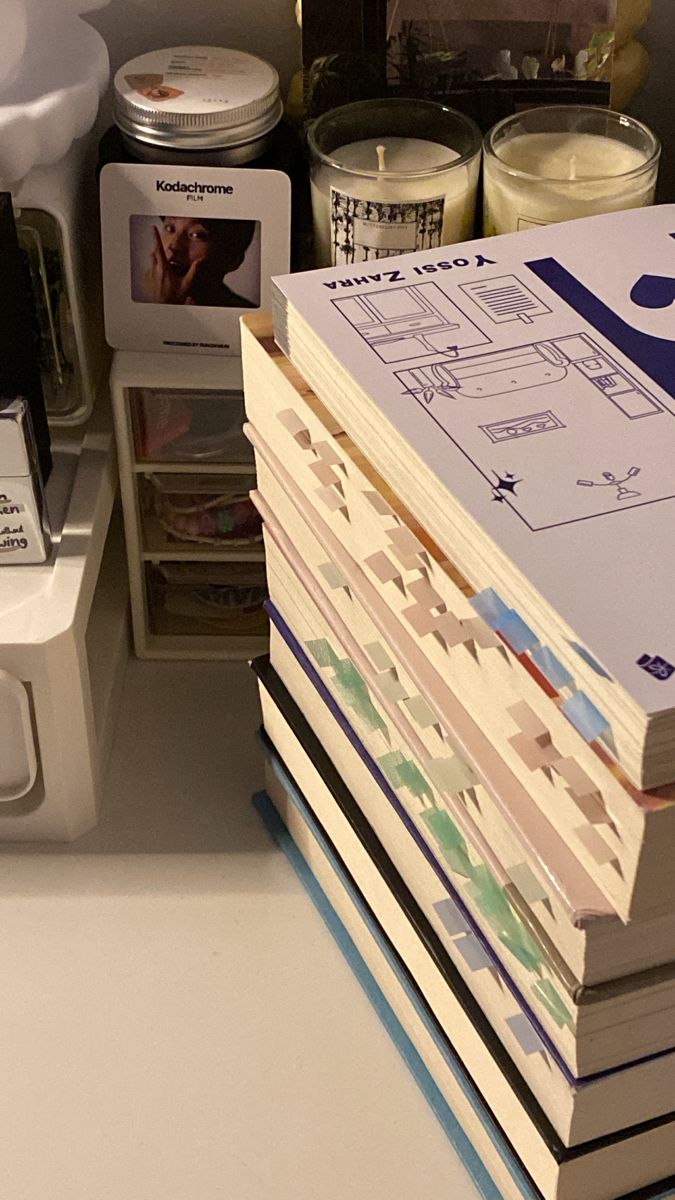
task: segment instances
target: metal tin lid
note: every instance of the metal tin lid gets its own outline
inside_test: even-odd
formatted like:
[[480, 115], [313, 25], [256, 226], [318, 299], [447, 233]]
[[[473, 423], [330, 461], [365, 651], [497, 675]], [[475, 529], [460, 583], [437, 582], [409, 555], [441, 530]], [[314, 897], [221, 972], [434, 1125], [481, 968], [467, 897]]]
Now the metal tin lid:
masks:
[[274, 66], [249, 53], [217, 47], [181, 46], [146, 53], [123, 65], [115, 75], [113, 95], [115, 121], [123, 133], [139, 141], [169, 148], [194, 149], [235, 147], [262, 137], [276, 126], [283, 112], [279, 91], [279, 78]]

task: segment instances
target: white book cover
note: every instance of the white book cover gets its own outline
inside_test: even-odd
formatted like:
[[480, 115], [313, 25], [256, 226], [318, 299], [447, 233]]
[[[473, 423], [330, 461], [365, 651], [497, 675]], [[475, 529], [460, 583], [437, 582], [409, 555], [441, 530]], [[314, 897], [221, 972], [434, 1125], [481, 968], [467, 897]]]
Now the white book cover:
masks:
[[385, 421], [423, 459], [459, 505], [503, 551], [579, 638], [579, 651], [594, 658], [598, 670], [620, 685], [650, 717], [675, 707], [675, 204], [604, 216], [382, 260], [275, 279], [276, 333], [285, 350], [284, 310], [290, 306], [380, 410]]

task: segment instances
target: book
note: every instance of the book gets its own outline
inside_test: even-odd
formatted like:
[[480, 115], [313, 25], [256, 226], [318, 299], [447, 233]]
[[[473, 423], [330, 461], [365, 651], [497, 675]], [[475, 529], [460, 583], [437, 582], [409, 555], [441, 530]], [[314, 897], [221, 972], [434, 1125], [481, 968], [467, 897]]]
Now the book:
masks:
[[[304, 653], [309, 656], [336, 702], [349, 712], [350, 719], [375, 762], [374, 772], [385, 785], [419, 841], [404, 839], [412, 872], [423, 867], [417, 851], [430, 856], [438, 874], [438, 859], [446, 860], [465, 902], [506, 971], [507, 987], [513, 982], [560, 1052], [563, 1067], [575, 1076], [588, 1076], [673, 1047], [672, 1014], [675, 1001], [675, 968], [613, 981], [610, 987], [583, 990], [562, 965], [554, 943], [514, 905], [506, 863], [521, 862], [520, 870], [511, 873], [533, 900], [546, 903], [549, 897], [522, 860], [529, 847], [519, 839], [520, 823], [504, 828], [510, 797], [500, 810], [495, 805], [493, 772], [485, 765], [487, 748], [479, 730], [472, 729], [451, 693], [443, 706], [444, 724], [436, 722], [401, 662], [401, 633], [393, 622], [379, 630], [372, 625], [347, 562], [328, 560], [300, 514], [289, 501], [290, 482], [272, 474], [260, 457], [258, 503], [268, 533], [268, 574], [274, 603], [287, 615], [292, 604], [294, 617], [287, 617]], [[336, 588], [333, 570], [339, 570], [341, 586]], [[379, 815], [375, 798], [370, 821]], [[442, 903], [442, 887], [435, 898]]]
[[[664, 836], [664, 821], [673, 822], [665, 788], [659, 798], [638, 793], [598, 741], [588, 744], [562, 710], [566, 668], [551, 651], [516, 652], [476, 612], [477, 593], [375, 469], [273, 341], [269, 317], [245, 321], [242, 338], [247, 412], [254, 430], [289, 468], [307, 503], [352, 556], [393, 613], [397, 613], [439, 674], [451, 680], [457, 697], [518, 771], [519, 784], [542, 811], [551, 849], [556, 845], [556, 832], [616, 902], [599, 894], [569, 904], [561, 897], [562, 910], [550, 930], [580, 981], [594, 983], [675, 958], [675, 912], [666, 908], [656, 920], [641, 920], [642, 936], [618, 932], [611, 916], [621, 906], [625, 914], [632, 888], [633, 901], [661, 900], [659, 863], [654, 882], [650, 873], [652, 849], [645, 846], [648, 827]], [[548, 889], [561, 878], [554, 858], [539, 845], [536, 856], [546, 865], [535, 873]], [[442, 638], [431, 601], [445, 607], [452, 637]], [[544, 752], [549, 744], [564, 749], [563, 759], [550, 764]], [[653, 807], [663, 823], [647, 826]], [[581, 946], [594, 942], [600, 952], [581, 952]], [[531, 730], [526, 737], [521, 732], [523, 713]], [[621, 871], [609, 860], [618, 853]], [[542, 754], [534, 765], [530, 753]], [[549, 914], [540, 906], [543, 922]]]
[[[266, 787], [299, 847], [376, 976], [387, 998], [403, 1019], [445, 1100], [457, 1100], [457, 1083], [479, 1103], [483, 1117], [503, 1147], [508, 1143], [526, 1174], [520, 1177], [548, 1200], [574, 1200], [581, 1195], [590, 1200], [610, 1200], [624, 1194], [626, 1187], [649, 1189], [668, 1162], [670, 1137], [660, 1135], [655, 1125], [570, 1149], [563, 1147], [494, 1040], [479, 1008], [457, 983], [463, 1007], [458, 1006], [452, 1041], [440, 1027], [398, 949], [406, 942], [404, 906], [414, 910], [414, 901], [401, 890], [386, 860], [379, 856], [367, 826], [358, 831], [339, 815], [339, 805], [331, 804], [331, 795], [300, 745], [296, 765], [301, 772], [308, 767], [303, 779], [314, 802], [319, 796], [320, 817], [272, 747]], [[278, 709], [277, 730], [289, 749], [298, 740], [291, 730], [289, 742], [283, 731], [287, 713], [269, 693], [265, 702], [268, 712]], [[467, 1109], [463, 1125], [482, 1150], [481, 1130], [475, 1127]], [[480, 1044], [490, 1053], [474, 1054], [469, 1043]], [[263, 665], [263, 696], [267, 690], [269, 674]], [[455, 1040], [464, 1040], [465, 1030], [468, 1037], [461, 1054]], [[672, 1178], [655, 1191], [665, 1195]], [[498, 1177], [501, 1186], [508, 1183], [508, 1172]], [[516, 1190], [504, 1193], [515, 1196], [521, 1194]], [[469, 1059], [477, 1069], [472, 1075]]]
[[[430, 875], [406, 853], [401, 827], [394, 819], [393, 806], [380, 795], [378, 811], [373, 788], [363, 787], [354, 763], [358, 739], [340, 711], [319, 704], [314, 696], [313, 722], [292, 720], [293, 729], [305, 748], [318, 744], [323, 747], [321, 777], [342, 780], [337, 792], [339, 804], [351, 814], [350, 822], [371, 831], [394, 874], [402, 880], [424, 925], [424, 945], [431, 948], [431, 964], [414, 945], [404, 954], [419, 985], [440, 1021], [450, 1033], [455, 1028], [454, 1007], [458, 978], [469, 991], [495, 1037], [565, 1146], [577, 1146], [656, 1117], [666, 1117], [672, 1109], [673, 1054], [584, 1079], [574, 1079], [528, 1003], [518, 991], [458, 894], [447, 889], [443, 895]], [[275, 683], [271, 690], [287, 717], [297, 707], [301, 713], [316, 684], [295, 654], [293, 644], [280, 633], [274, 646], [272, 671]], [[264, 694], [260, 693], [266, 731], [295, 773], [297, 757], [279, 738], [279, 724]], [[331, 752], [341, 746], [338, 770]], [[315, 767], [319, 760], [313, 750], [310, 755]], [[346, 809], [340, 797], [350, 796]]]
[[[477, 611], [491, 628], [534, 663], [553, 660], [561, 665], [560, 709], [585, 740], [619, 763], [634, 788], [652, 789], [672, 783], [675, 770], [675, 637], [671, 597], [675, 571], [667, 546], [673, 498], [669, 472], [675, 411], [675, 344], [670, 340], [666, 277], [656, 278], [664, 250], [670, 252], [674, 207], [662, 206], [455, 246], [443, 259], [434, 250], [389, 260], [385, 269], [357, 276], [342, 267], [275, 281], [275, 331], [278, 341], [331, 414], [477, 593]], [[625, 791], [626, 801], [610, 815], [621, 837], [639, 852], [639, 864], [615, 905], [625, 920], [671, 906], [673, 885], [663, 873], [664, 847], [675, 828], [672, 796]], [[600, 243], [609, 269], [601, 277], [592, 256]], [[607, 881], [616, 868], [607, 861], [595, 864], [598, 878]], [[627, 563], [612, 586], [617, 562]]]

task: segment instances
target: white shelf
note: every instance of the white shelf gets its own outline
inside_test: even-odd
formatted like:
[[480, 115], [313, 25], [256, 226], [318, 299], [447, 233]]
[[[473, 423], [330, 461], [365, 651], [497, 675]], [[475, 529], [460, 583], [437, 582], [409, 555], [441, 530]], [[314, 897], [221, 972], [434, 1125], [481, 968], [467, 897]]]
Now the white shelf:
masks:
[[2, 1048], [3, 1200], [43, 1196], [55, 1200], [363, 1200], [479, 1200], [479, 1195], [368, 1000], [284, 856], [274, 845], [249, 802], [263, 778], [254, 734], [259, 718], [253, 676], [244, 665], [131, 662], [129, 670], [99, 828], [70, 847], [3, 848], [0, 890], [4, 969], [0, 982], [4, 1034]]
[[47, 504], [53, 528], [54, 544], [48, 561], [42, 565], [4, 566], [0, 574], [0, 668], [25, 688], [32, 711], [38, 775], [27, 793], [0, 805], [0, 841], [29, 841], [39, 838], [71, 840], [96, 823], [104, 767], [111, 741], [119, 689], [128, 654], [128, 600], [121, 537], [106, 543], [117, 482], [110, 416], [102, 411], [84, 428], [60, 431], [53, 444], [54, 467], [47, 489]]

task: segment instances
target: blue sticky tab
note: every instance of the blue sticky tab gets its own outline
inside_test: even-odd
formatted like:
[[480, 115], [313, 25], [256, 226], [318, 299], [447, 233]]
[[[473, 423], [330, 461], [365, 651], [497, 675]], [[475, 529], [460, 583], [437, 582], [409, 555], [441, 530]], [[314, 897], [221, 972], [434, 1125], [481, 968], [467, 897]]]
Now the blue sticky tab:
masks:
[[539, 644], [539, 639], [536, 635], [514, 609], [508, 609], [504, 617], [500, 618], [499, 622], [496, 627], [498, 632], [504, 637], [516, 654], [521, 654]]
[[452, 899], [448, 899], [435, 903], [433, 907], [451, 937], [470, 934], [472, 931], [468, 922], [460, 911], [458, 907]]
[[493, 589], [489, 588], [483, 590], [470, 599], [470, 603], [474, 609], [490, 628], [497, 630], [502, 622], [508, 615], [510, 611], [507, 606]]
[[607, 672], [595, 658], [580, 644], [574, 641], [569, 641], [570, 645], [588, 666], [597, 674], [601, 677], [611, 680], [611, 676]]
[[543, 646], [538, 646], [531, 650], [531, 657], [533, 661], [550, 684], [557, 689], [572, 686], [574, 682], [573, 676], [554, 654], [551, 650]]
[[610, 730], [610, 724], [606, 717], [602, 714], [583, 692], [579, 691], [562, 702], [561, 709], [577, 730], [587, 741], [591, 742]]

